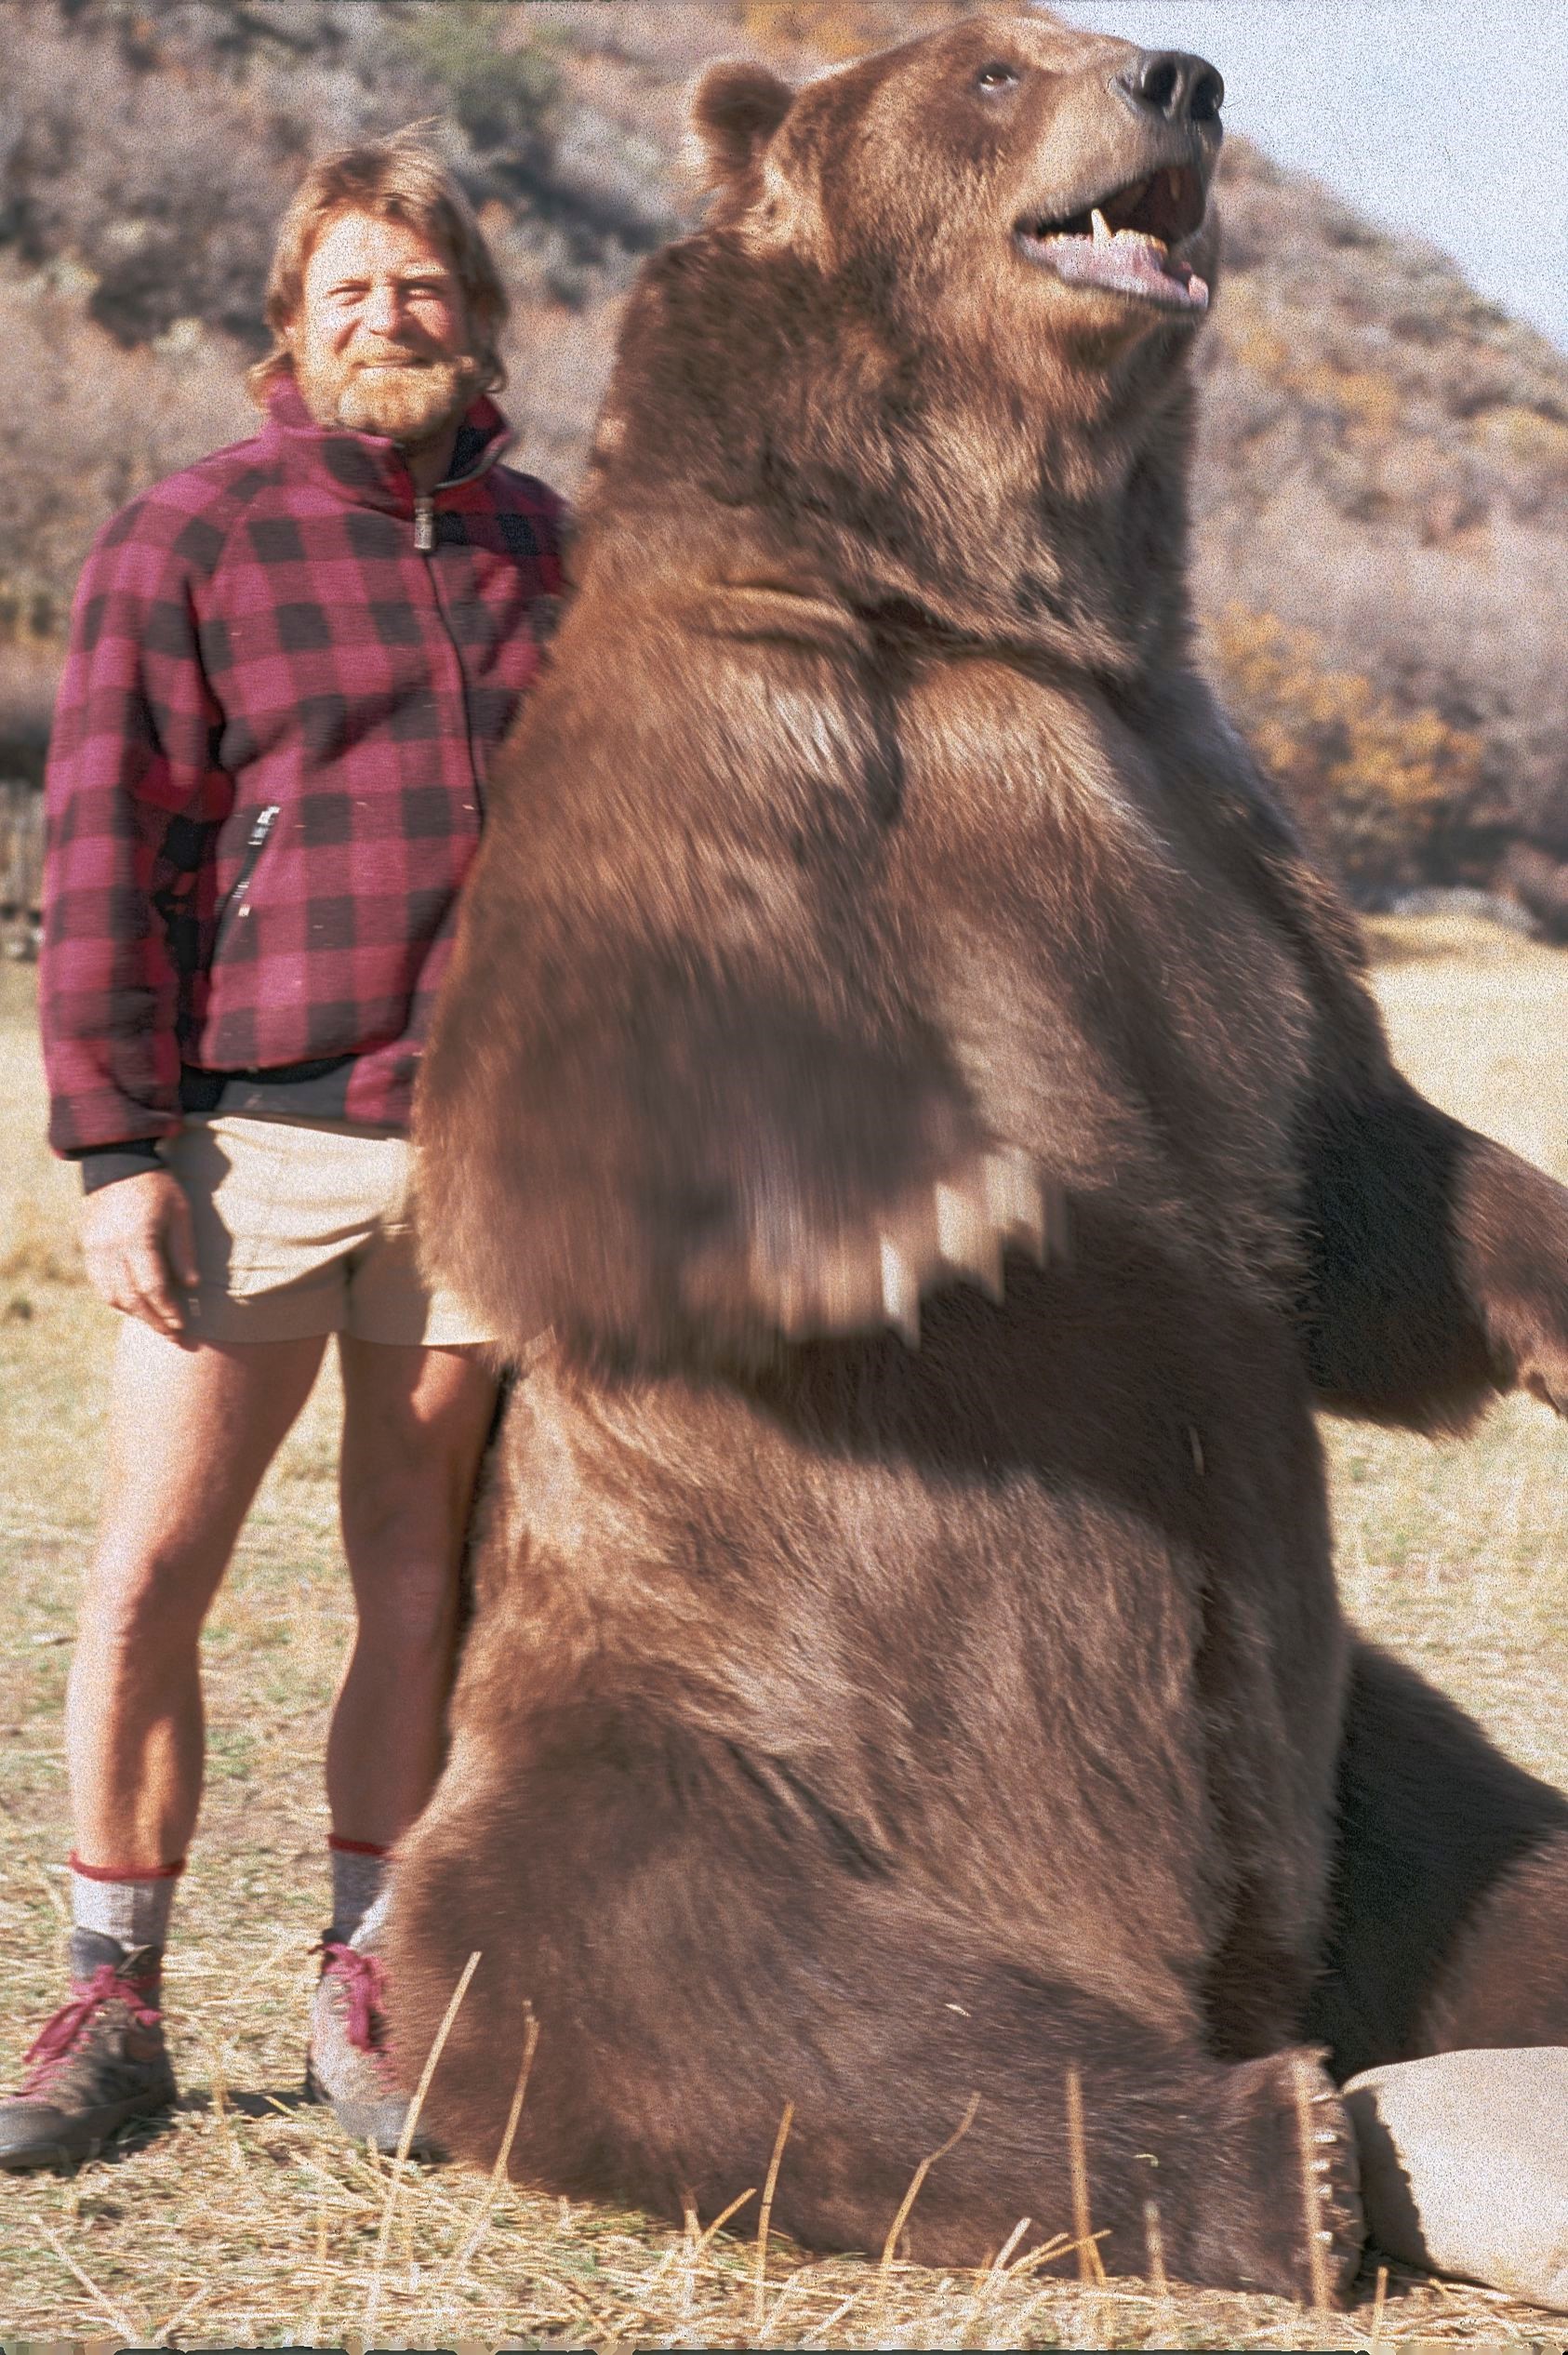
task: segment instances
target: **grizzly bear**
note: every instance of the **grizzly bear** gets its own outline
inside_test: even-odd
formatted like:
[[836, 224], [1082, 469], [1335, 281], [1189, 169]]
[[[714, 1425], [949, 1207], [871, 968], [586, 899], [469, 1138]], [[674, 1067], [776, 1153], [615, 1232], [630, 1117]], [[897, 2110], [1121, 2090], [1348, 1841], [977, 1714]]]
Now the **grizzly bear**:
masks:
[[711, 2215], [764, 2179], [790, 2104], [772, 2218], [806, 2246], [877, 2252], [930, 2154], [900, 2244], [916, 2261], [960, 2266], [1088, 2217], [1109, 2269], [1138, 2270], [1155, 2211], [1170, 2271], [1200, 2283], [1339, 2295], [1362, 2247], [1354, 2147], [1335, 2079], [1373, 2061], [1455, 2044], [1568, 2041], [1568, 1803], [1514, 1769], [1415, 1674], [1356, 1642], [1337, 1610], [1315, 1405], [1447, 1434], [1516, 1384], [1568, 1405], [1568, 1192], [1420, 1099], [1391, 1067], [1355, 935], [1195, 670], [1185, 577], [1191, 354], [1216, 271], [1219, 75], [1200, 59], [1089, 35], [1028, 10], [977, 15], [792, 90], [756, 66], [715, 68], [696, 102], [715, 187], [703, 226], [651, 260], [629, 300], [555, 654], [506, 758], [429, 1048], [417, 1117], [431, 1254], [522, 1367], [496, 1449], [445, 1776], [394, 1872], [388, 1949], [397, 2048], [425, 2056], [469, 1955], [482, 1957], [432, 2083], [426, 2123], [458, 2156], [494, 2162], [530, 2016], [538, 2044], [510, 2166], [549, 2190]]

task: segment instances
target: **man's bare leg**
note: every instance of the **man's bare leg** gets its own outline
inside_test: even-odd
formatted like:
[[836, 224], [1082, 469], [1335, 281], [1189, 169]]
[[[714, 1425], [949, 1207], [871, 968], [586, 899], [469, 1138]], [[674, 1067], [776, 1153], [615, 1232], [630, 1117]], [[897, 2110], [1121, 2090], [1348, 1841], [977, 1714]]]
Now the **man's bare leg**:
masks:
[[406, 2122], [406, 2092], [385, 2040], [385, 1994], [374, 1914], [354, 1939], [353, 1921], [375, 1903], [388, 1851], [422, 1809], [442, 1764], [463, 1551], [473, 1487], [494, 1407], [496, 1383], [481, 1364], [463, 1350], [374, 1343], [344, 1335], [340, 1340], [346, 1409], [340, 1478], [343, 1537], [357, 1611], [356, 1639], [339, 1690], [328, 1743], [327, 1779], [333, 1828], [334, 1918], [312, 2017], [307, 2088], [331, 2104], [344, 2132], [388, 2150], [398, 2146]]
[[71, 1997], [34, 2040], [20, 2091], [0, 2102], [0, 2169], [73, 2163], [91, 2155], [117, 2127], [165, 2107], [176, 2095], [159, 2013], [161, 1957], [172, 1878], [196, 1822], [204, 1755], [196, 1640], [265, 1466], [306, 1398], [326, 1345], [322, 1339], [237, 1346], [183, 1344], [171, 1295], [168, 1315], [128, 1314], [121, 1331], [112, 1381], [107, 1471], [99, 1543], [88, 1568], [68, 1692], [67, 1739], [75, 1837]]
[[334, 1833], [359, 1843], [389, 1848], [424, 1806], [440, 1769], [457, 1619], [458, 1579], [473, 1487], [497, 1395], [495, 1377], [466, 1350], [379, 1344], [344, 1335], [339, 1338], [346, 1405], [340, 1475], [342, 1531], [358, 1617], [355, 1642], [339, 1690], [327, 1746], [327, 1787]]
[[260, 1479], [309, 1393], [323, 1356], [325, 1339], [189, 1346], [129, 1317], [121, 1329], [113, 1369], [100, 1536], [86, 1575], [67, 1696], [66, 1736], [76, 1854], [87, 1866], [152, 1869], [182, 1856], [197, 1820], [203, 1763], [203, 1713], [198, 1674], [198, 1635]]

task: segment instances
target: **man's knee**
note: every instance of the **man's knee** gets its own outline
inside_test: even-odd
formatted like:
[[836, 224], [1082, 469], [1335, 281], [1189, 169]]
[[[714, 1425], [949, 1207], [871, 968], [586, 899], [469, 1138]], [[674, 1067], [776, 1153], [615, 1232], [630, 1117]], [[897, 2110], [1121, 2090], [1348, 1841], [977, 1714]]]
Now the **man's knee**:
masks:
[[340, 1496], [340, 1525], [352, 1567], [362, 1560], [371, 1565], [392, 1555], [408, 1560], [460, 1558], [473, 1510], [476, 1484], [472, 1463], [434, 1465], [422, 1479], [416, 1471], [379, 1483], [343, 1484]]
[[352, 1567], [363, 1561], [373, 1571], [379, 1562], [397, 1557], [411, 1563], [426, 1558], [459, 1558], [472, 1505], [478, 1452], [466, 1436], [414, 1432], [393, 1459], [383, 1454], [379, 1461], [361, 1456], [352, 1470], [344, 1465], [340, 1500], [342, 1533]]
[[388, 1581], [384, 1587], [360, 1588], [356, 1592], [360, 1648], [371, 1648], [379, 1656], [392, 1656], [408, 1661], [412, 1670], [446, 1659], [457, 1626], [456, 1582], [445, 1587], [405, 1577]]
[[110, 1537], [99, 1548], [84, 1587], [77, 1648], [120, 1677], [155, 1676], [162, 1666], [193, 1652], [216, 1584], [206, 1563], [193, 1561], [189, 1552], [173, 1544], [130, 1544]]

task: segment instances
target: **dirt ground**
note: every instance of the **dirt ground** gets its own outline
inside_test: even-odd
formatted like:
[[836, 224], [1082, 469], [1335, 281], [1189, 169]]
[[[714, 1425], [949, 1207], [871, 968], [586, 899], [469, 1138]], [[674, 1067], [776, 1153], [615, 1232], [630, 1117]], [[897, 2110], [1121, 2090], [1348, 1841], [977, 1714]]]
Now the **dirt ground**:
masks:
[[[74, 2175], [0, 2178], [0, 2334], [206, 2346], [257, 2343], [447, 2347], [465, 2341], [866, 2347], [1366, 2347], [1399, 2341], [1568, 2344], [1568, 2325], [1490, 2294], [1368, 2268], [1352, 2313], [1316, 2317], [1276, 2301], [1076, 2282], [1071, 2260], [1011, 2262], [956, 2277], [850, 2258], [812, 2265], [777, 2240], [762, 2252], [703, 2217], [677, 2234], [631, 2215], [528, 2196], [458, 2169], [393, 2168], [352, 2150], [298, 2096], [312, 1944], [324, 1922], [322, 1738], [350, 1620], [335, 1524], [336, 1371], [330, 1364], [267, 1481], [206, 1638], [210, 1772], [200, 1840], [180, 1895], [166, 1980], [183, 2103], [163, 2129], [131, 2138]], [[5, 1962], [0, 2078], [12, 2082], [31, 2028], [58, 1994], [67, 1846], [60, 1714], [80, 1564], [93, 1528], [106, 1377], [115, 1322], [81, 1283], [73, 1244], [75, 1180], [46, 1153], [30, 970], [0, 965], [0, 1955]], [[1448, 1687], [1521, 1763], [1568, 1787], [1567, 1430], [1529, 1402], [1512, 1402], [1465, 1444], [1442, 1448], [1350, 1425], [1328, 1428], [1344, 1586], [1353, 1615]], [[1568, 958], [1472, 920], [1421, 918], [1377, 925], [1378, 984], [1403, 1065], [1437, 1100], [1568, 1178]]]

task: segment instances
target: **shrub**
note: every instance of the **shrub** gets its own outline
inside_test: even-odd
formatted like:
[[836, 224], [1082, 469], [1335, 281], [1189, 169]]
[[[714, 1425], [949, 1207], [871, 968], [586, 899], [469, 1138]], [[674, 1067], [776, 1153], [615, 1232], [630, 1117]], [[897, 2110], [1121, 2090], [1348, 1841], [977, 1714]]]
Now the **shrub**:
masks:
[[1308, 832], [1363, 897], [1428, 878], [1441, 835], [1462, 820], [1482, 775], [1483, 744], [1479, 734], [1452, 725], [1429, 707], [1401, 708], [1361, 673], [1333, 668], [1316, 632], [1283, 623], [1275, 615], [1231, 605], [1210, 625], [1210, 640], [1226, 698], [1264, 765], [1297, 808]]
[[91, 314], [126, 346], [151, 340], [182, 319], [195, 318], [254, 342], [260, 337], [260, 299], [275, 221], [286, 198], [289, 179], [265, 125], [220, 90], [207, 89], [197, 105], [181, 81], [172, 75], [130, 72], [110, 47], [45, 22], [33, 20], [7, 60], [8, 98], [16, 127], [5, 147], [0, 183], [0, 235], [31, 266], [67, 258], [91, 273]]
[[446, 0], [438, 7], [424, 7], [399, 22], [399, 38], [445, 93], [460, 128], [476, 151], [536, 146], [545, 135], [561, 91], [561, 76], [556, 56], [562, 42], [551, 27], [528, 27], [521, 41], [503, 47], [498, 39], [498, 14], [489, 0]]

